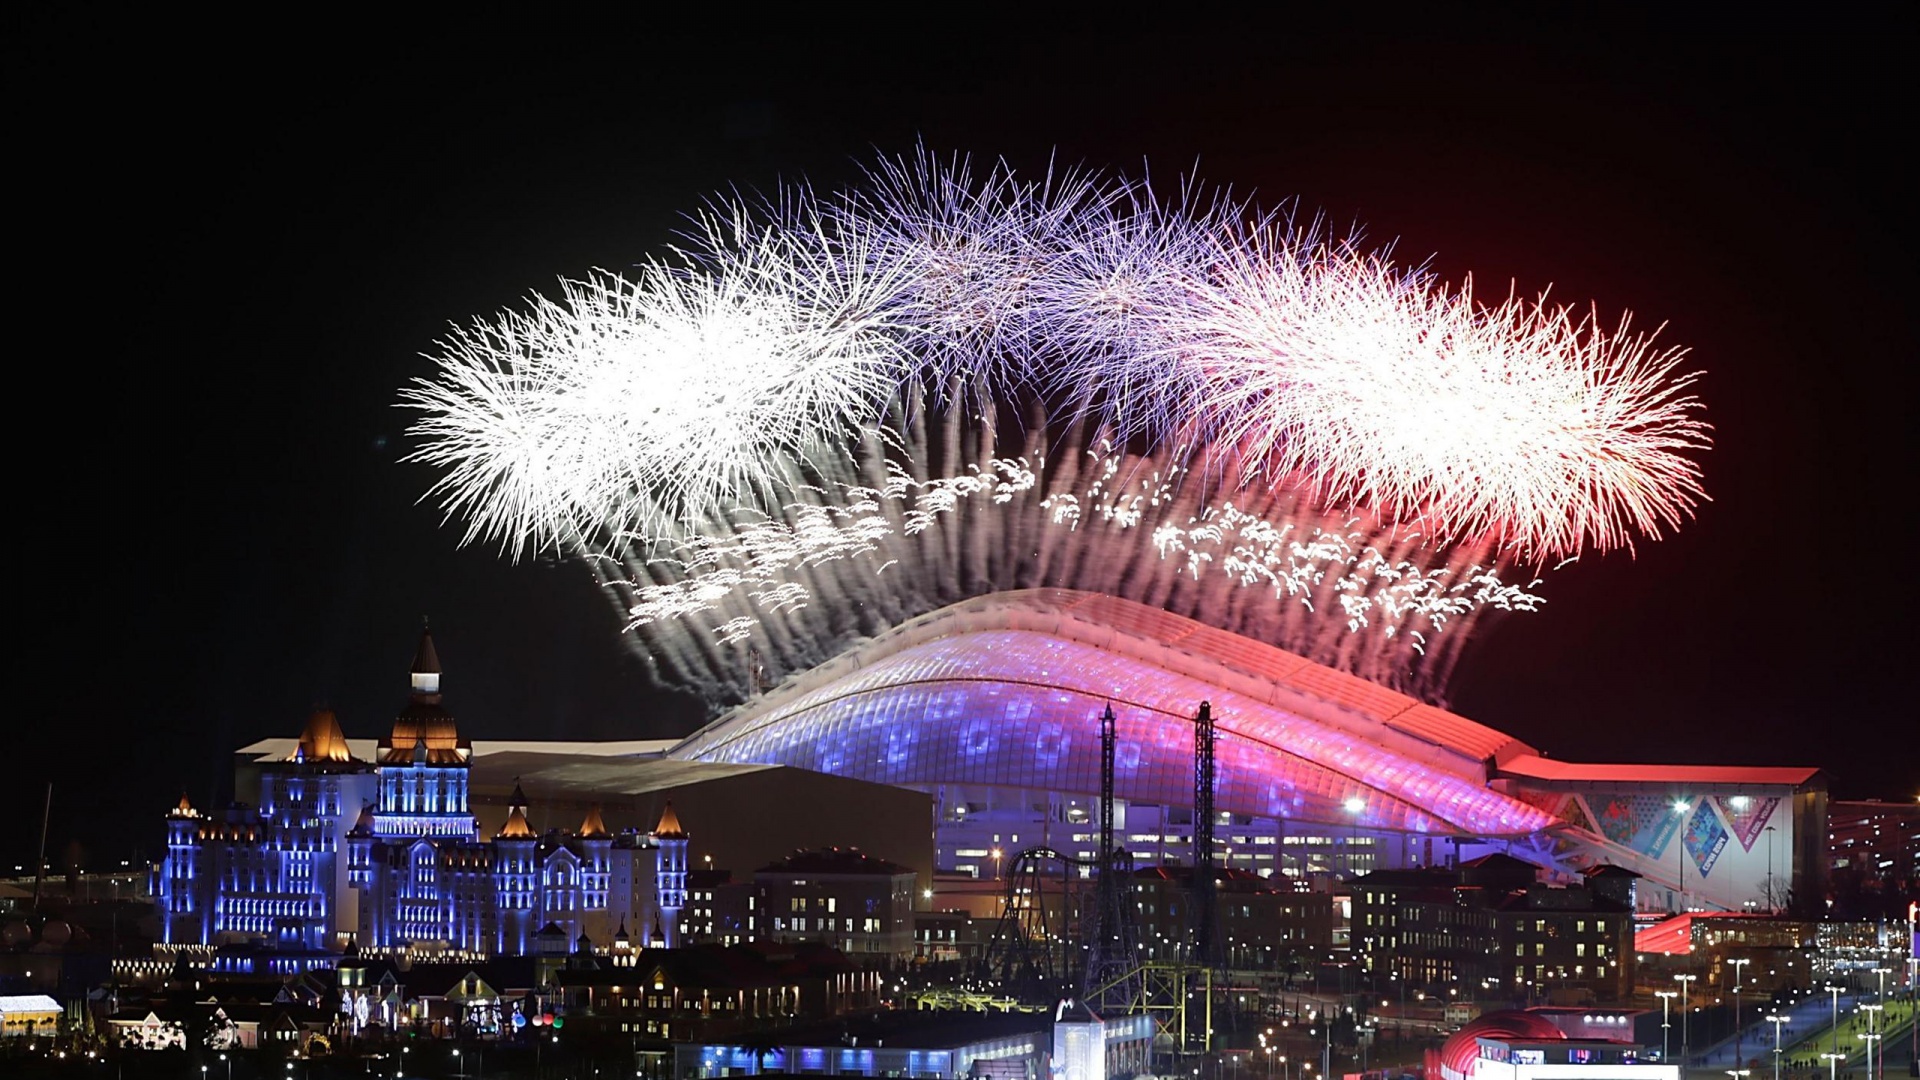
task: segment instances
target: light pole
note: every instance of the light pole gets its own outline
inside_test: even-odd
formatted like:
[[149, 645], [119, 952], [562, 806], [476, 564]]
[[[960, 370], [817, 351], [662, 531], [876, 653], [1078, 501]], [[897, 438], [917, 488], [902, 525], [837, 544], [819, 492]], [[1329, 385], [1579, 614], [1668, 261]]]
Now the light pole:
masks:
[[1662, 1054], [1661, 1058], [1663, 1065], [1670, 1061], [1669, 1033], [1670, 1025], [1670, 1006], [1671, 1000], [1680, 994], [1676, 991], [1655, 991], [1655, 995], [1662, 1000], [1663, 1013], [1662, 1034]]
[[464, 1062], [461, 1058], [461, 1050], [457, 1047], [452, 1050], [452, 1055], [455, 1059], [459, 1077], [464, 1078]]
[[1781, 1027], [1789, 1018], [1775, 1013], [1769, 1013], [1766, 1019], [1773, 1024], [1775, 1028], [1776, 1044], [1773, 1050], [1773, 1064], [1774, 1080], [1779, 1080], [1782, 1050], [1781, 1043]]
[[1774, 879], [1774, 840], [1775, 826], [1769, 825], [1764, 828], [1768, 841], [1768, 868], [1766, 886], [1766, 898], [1770, 913], [1778, 913], [1779, 907]]
[[1838, 1039], [1838, 999], [1842, 988], [1830, 983], [1826, 988], [1832, 995], [1832, 1038], [1833, 1050], [1836, 1054], [1839, 1048]]
[[1735, 1067], [1745, 1064], [1741, 1046], [1742, 1029], [1741, 1008], [1741, 997], [1743, 989], [1744, 967], [1751, 963], [1751, 958], [1729, 959], [1728, 965], [1735, 968], [1735, 983], [1733, 990], [1735, 1001]]
[[1685, 816], [1691, 805], [1685, 798], [1676, 798], [1672, 806], [1674, 813], [1682, 819], [1679, 829], [1678, 858], [1678, 888], [1676, 899], [1679, 913], [1685, 914], [1686, 906], [1684, 898], [1684, 867], [1686, 858], [1685, 845]]
[[223, 1052], [219, 1056], [220, 1060], [227, 1063], [227, 1079], [231, 1080], [232, 1074], [232, 1061], [227, 1054]]
[[1681, 983], [1682, 989], [1681, 993], [1683, 1028], [1682, 1051], [1682, 1069], [1684, 1070], [1690, 1051], [1690, 1024], [1689, 1020], [1690, 998], [1690, 983], [1698, 979], [1698, 975], [1685, 974], [1674, 976], [1675, 980]]
[[1343, 806], [1352, 818], [1349, 844], [1347, 850], [1347, 877], [1350, 879], [1356, 876], [1354, 867], [1355, 851], [1357, 844], [1358, 820], [1366, 805], [1365, 800], [1357, 796], [1351, 796], [1345, 800]]
[[1830, 1068], [1830, 1080], [1837, 1080], [1837, 1067], [1839, 1062], [1844, 1059], [1845, 1055], [1837, 1053], [1824, 1053], [1819, 1056], [1829, 1062]]
[[1868, 1065], [1867, 1080], [1874, 1080], [1874, 1074], [1872, 1061], [1873, 1053], [1873, 1042], [1880, 1038], [1880, 1026], [1879, 1019], [1883, 1006], [1879, 1004], [1861, 1004], [1859, 1009], [1868, 1014], [1868, 1034], [1861, 1037], [1868, 1039]]

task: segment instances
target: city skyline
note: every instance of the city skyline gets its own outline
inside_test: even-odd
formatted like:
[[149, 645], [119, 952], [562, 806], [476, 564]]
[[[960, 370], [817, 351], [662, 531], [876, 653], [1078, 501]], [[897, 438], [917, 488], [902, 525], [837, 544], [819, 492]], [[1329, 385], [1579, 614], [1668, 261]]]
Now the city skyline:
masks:
[[[157, 850], [162, 814], [184, 786], [198, 805], [216, 796], [233, 748], [298, 731], [312, 704], [329, 703], [351, 738], [382, 734], [406, 698], [405, 669], [422, 616], [430, 617], [447, 665], [448, 705], [470, 738], [684, 736], [702, 719], [697, 704], [650, 689], [590, 576], [575, 564], [509, 564], [484, 547], [464, 549], [421, 497], [433, 477], [397, 460], [409, 449], [392, 397], [447, 327], [594, 268], [624, 269], [670, 240], [684, 206], [729, 184], [764, 189], [789, 176], [846, 177], [872, 148], [969, 150], [1037, 168], [1051, 155], [1101, 168], [1186, 166], [1370, 229], [1410, 263], [1436, 251], [1435, 272], [1596, 305], [1606, 322], [1628, 309], [1691, 349], [1716, 447], [1701, 457], [1713, 501], [1667, 542], [1584, 561], [1553, 576], [1542, 612], [1490, 623], [1462, 655], [1451, 708], [1566, 759], [1821, 766], [1840, 797], [1910, 797], [1915, 768], [1885, 745], [1902, 710], [1894, 597], [1842, 561], [1834, 540], [1904, 536], [1901, 371], [1914, 335], [1899, 313], [1915, 281], [1901, 250], [1913, 231], [1887, 138], [1914, 91], [1840, 42], [1566, 23], [1495, 34], [1427, 27], [1362, 39], [1349, 27], [1298, 27], [1261, 50], [1231, 47], [1213, 71], [1141, 33], [1095, 33], [1098, 58], [980, 37], [920, 71], [868, 48], [871, 70], [830, 74], [818, 102], [786, 93], [806, 64], [782, 35], [740, 40], [740, 77], [690, 90], [674, 79], [624, 84], [679, 103], [636, 116], [563, 79], [557, 54], [507, 76], [473, 56], [371, 49], [362, 77], [329, 86], [313, 66], [162, 64], [110, 30], [95, 41], [91, 83], [41, 79], [71, 55], [55, 34], [33, 34], [21, 90], [42, 218], [27, 230], [34, 346], [72, 351], [75, 327], [104, 336], [102, 370], [59, 438], [67, 460], [29, 473], [29, 520], [113, 529], [114, 556], [30, 572], [27, 734], [4, 808], [37, 827], [43, 783], [56, 784], [50, 859], [72, 838], [111, 857], [137, 842], [114, 823], [147, 821]], [[105, 306], [89, 292], [105, 266], [134, 278]], [[1163, 58], [1153, 75], [1123, 79], [1126, 58]], [[51, 390], [60, 366], [40, 361], [29, 390]], [[883, 102], [853, 93], [875, 80], [903, 87]], [[31, 857], [31, 837], [15, 838], [6, 858]], [[231, 81], [257, 81], [264, 92], [236, 98]], [[661, 47], [667, 71], [698, 70]]]

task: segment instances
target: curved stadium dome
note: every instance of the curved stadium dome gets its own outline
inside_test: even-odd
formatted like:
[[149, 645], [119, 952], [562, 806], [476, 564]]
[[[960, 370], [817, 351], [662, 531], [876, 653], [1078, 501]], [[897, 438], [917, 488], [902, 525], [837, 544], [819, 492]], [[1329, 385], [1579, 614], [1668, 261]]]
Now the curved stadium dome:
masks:
[[1555, 825], [1553, 814], [1488, 787], [1489, 774], [1502, 762], [1537, 751], [1501, 732], [1267, 645], [1135, 602], [1072, 590], [1040, 589], [990, 594], [911, 621], [730, 712], [673, 748], [667, 756], [689, 760], [786, 765], [899, 786], [979, 785], [1097, 796], [1100, 786], [1099, 715], [1110, 702], [1117, 716], [1116, 796], [1131, 802], [1190, 807], [1193, 801], [1193, 719], [1201, 701], [1211, 701], [1218, 732], [1216, 806], [1219, 811], [1293, 822], [1429, 835], [1518, 837]]

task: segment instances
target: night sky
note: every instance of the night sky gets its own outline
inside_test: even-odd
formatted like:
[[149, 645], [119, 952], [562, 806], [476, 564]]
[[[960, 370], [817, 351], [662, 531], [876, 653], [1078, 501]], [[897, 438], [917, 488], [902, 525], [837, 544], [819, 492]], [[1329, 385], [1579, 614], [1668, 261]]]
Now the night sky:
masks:
[[699, 721], [699, 703], [651, 689], [582, 568], [465, 550], [420, 496], [432, 477], [401, 458], [407, 417], [393, 403], [448, 322], [494, 312], [565, 275], [630, 266], [669, 241], [681, 214], [714, 190], [797, 177], [837, 184], [877, 150], [958, 149], [1036, 169], [1049, 158], [1172, 176], [1190, 167], [1270, 202], [1296, 198], [1454, 279], [1633, 313], [1693, 350], [1718, 447], [1704, 458], [1712, 502], [1677, 537], [1555, 574], [1544, 612], [1494, 624], [1467, 653], [1451, 705], [1566, 759], [1822, 765], [1839, 796], [1910, 797], [1920, 784], [1911, 678], [1915, 312], [1912, 27], [1858, 14], [1852, 22], [1674, 25], [1663, 19], [1546, 23], [1485, 16], [1408, 24], [1384, 12], [1353, 22], [1238, 23], [1189, 5], [1144, 22], [1036, 20], [1029, 9], [925, 9], [965, 23], [763, 20], [731, 7], [706, 25], [610, 20], [424, 26], [373, 18], [300, 27], [15, 13], [5, 35], [10, 278], [11, 624], [0, 859], [30, 861], [45, 782], [55, 784], [50, 855], [79, 838], [94, 866], [158, 847], [161, 812], [185, 788], [199, 805], [217, 796], [234, 746], [296, 732], [315, 702], [334, 706], [350, 736], [382, 734], [399, 704], [420, 619], [432, 616], [451, 706], [468, 737], [591, 739], [683, 735]]

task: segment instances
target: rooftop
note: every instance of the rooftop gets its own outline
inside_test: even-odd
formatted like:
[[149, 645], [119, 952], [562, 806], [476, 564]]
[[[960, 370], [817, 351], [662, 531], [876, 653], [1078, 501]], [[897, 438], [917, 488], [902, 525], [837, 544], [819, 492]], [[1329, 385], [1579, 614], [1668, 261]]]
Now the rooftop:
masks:
[[1514, 757], [1500, 763], [1497, 770], [1499, 775], [1549, 782], [1652, 784], [1767, 786], [1797, 787], [1811, 782], [1821, 771], [1816, 767], [1792, 767], [1622, 764], [1599, 764], [1568, 762], [1530, 754]]
[[798, 851], [781, 861], [762, 867], [759, 873], [789, 873], [892, 876], [914, 874], [913, 869], [863, 853], [856, 848], [836, 848], [822, 850]]

